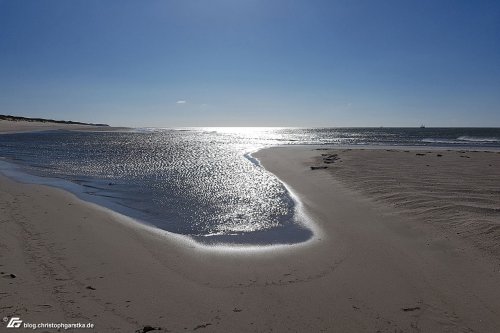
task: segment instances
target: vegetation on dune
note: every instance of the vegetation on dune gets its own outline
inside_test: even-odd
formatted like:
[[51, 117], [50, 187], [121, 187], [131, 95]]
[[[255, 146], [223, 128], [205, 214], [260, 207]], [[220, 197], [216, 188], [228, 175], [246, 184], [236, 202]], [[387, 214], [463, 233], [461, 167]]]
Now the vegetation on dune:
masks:
[[7, 115], [0, 115], [0, 120], [15, 121], [39, 122], [46, 123], [70, 124], [82, 125], [95, 126], [110, 126], [106, 124], [100, 124], [88, 123], [71, 121], [59, 120], [48, 119], [40, 118], [30, 118], [17, 116]]

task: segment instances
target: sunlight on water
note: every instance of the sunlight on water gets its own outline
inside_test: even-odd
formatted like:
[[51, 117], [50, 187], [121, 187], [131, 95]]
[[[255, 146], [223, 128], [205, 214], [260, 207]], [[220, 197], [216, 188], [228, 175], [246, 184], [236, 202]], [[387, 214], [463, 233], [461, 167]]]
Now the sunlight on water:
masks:
[[337, 129], [212, 127], [207, 128], [158, 129], [144, 128], [129, 132], [114, 133], [66, 132], [62, 131], [0, 135], [0, 155], [24, 167], [27, 172], [37, 175], [61, 178], [80, 185], [84, 192], [110, 208], [168, 231], [189, 236], [203, 243], [271, 244], [286, 244], [302, 242], [310, 238], [313, 233], [301, 221], [296, 211], [297, 205], [281, 182], [249, 157], [248, 153], [267, 146], [289, 144], [341, 144], [402, 145], [465, 144], [492, 147], [500, 145], [498, 129]]
[[[295, 220], [295, 204], [281, 182], [274, 176], [245, 157], [244, 153], [263, 145], [256, 140], [254, 131], [244, 131], [236, 133], [226, 130], [220, 133], [202, 130], [146, 130], [133, 133], [85, 133], [65, 132], [37, 133], [19, 135], [15, 144], [23, 148], [11, 151], [11, 156], [27, 164], [29, 172], [68, 179], [82, 185], [87, 193], [107, 198], [125, 207], [141, 213], [140, 217], [147, 222], [172, 232], [191, 236], [202, 242], [249, 243], [292, 243], [307, 240], [312, 233]], [[267, 232], [282, 230], [285, 238], [278, 232]]]

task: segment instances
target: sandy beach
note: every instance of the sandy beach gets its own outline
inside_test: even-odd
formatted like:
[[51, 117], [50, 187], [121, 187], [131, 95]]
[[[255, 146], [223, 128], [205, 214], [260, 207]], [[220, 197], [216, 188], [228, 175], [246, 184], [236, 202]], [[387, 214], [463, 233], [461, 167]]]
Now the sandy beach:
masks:
[[[351, 150], [334, 150], [322, 152], [322, 156], [318, 158], [318, 165], [326, 165], [334, 177], [350, 188], [363, 193], [374, 200], [391, 207], [408, 218], [416, 218], [416, 224], [423, 220], [429, 224], [469, 240], [482, 249], [500, 258], [500, 151], [480, 151], [472, 149], [458, 150], [435, 149], [420, 151], [401, 149], [373, 149]], [[332, 163], [321, 163], [331, 155], [336, 155], [338, 160]]]
[[[92, 322], [96, 332], [144, 332], [154, 327], [163, 332], [500, 332], [500, 262], [498, 254], [500, 154], [486, 152], [351, 150], [317, 150], [307, 147], [267, 148], [254, 154], [266, 169], [275, 174], [292, 189], [313, 221], [316, 234], [310, 242], [301, 245], [241, 250], [203, 247], [180, 237], [137, 224], [58, 189], [38, 185], [20, 184], [0, 175], [0, 307], [2, 316], [17, 316], [27, 322]], [[325, 164], [323, 159], [335, 154], [332, 163]], [[311, 166], [327, 166], [327, 169], [311, 170]]]

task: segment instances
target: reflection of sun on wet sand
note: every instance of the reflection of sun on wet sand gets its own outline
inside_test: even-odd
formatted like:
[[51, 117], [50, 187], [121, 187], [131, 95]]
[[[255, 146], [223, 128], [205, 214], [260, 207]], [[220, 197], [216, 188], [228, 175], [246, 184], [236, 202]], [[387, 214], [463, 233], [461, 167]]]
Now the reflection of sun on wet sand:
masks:
[[[481, 227], [479, 217], [493, 226], [497, 220], [499, 154], [466, 152], [342, 151], [320, 151], [309, 148], [268, 148], [254, 154], [266, 168], [282, 179], [302, 201], [305, 209], [315, 222], [318, 230], [312, 243], [263, 251], [241, 251], [207, 250], [189, 242], [122, 221], [118, 217], [84, 203], [63, 191], [42, 186], [22, 185], [0, 176], [0, 245], [0, 270], [2, 274], [0, 307], [4, 316], [18, 316], [30, 322], [94, 322], [98, 332], [118, 331], [142, 332], [155, 328], [159, 331], [236, 332], [330, 331], [349, 332], [401, 331], [444, 332], [470, 331], [491, 332], [500, 331], [500, 280], [498, 256], [495, 248], [488, 245], [480, 249], [476, 245], [480, 233], [494, 235]], [[311, 166], [328, 166], [328, 170], [311, 170]], [[465, 215], [479, 220], [467, 224]], [[334, 163], [322, 163], [326, 156]], [[470, 235], [462, 235], [470, 225]]]

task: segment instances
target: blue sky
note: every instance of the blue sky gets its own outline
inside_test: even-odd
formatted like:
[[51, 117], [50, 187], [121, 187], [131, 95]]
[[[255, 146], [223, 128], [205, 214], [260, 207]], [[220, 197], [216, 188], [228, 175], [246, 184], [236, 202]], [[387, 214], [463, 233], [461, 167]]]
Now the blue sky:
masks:
[[417, 126], [423, 123], [429, 126], [500, 126], [500, 1], [396, 1], [244, 0], [112, 1], [0, 0], [0, 113], [93, 122], [105, 122], [113, 125], [175, 127], [180, 126]]

